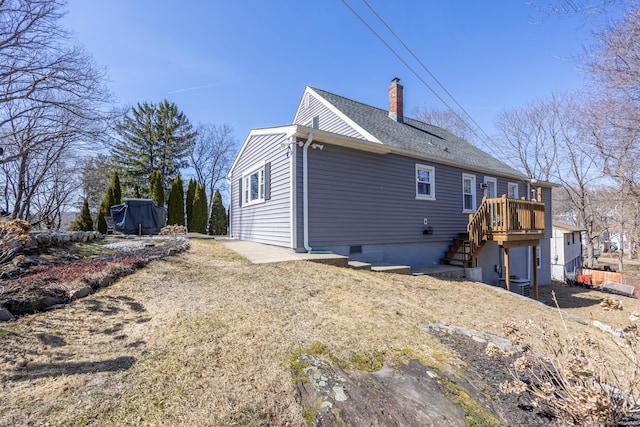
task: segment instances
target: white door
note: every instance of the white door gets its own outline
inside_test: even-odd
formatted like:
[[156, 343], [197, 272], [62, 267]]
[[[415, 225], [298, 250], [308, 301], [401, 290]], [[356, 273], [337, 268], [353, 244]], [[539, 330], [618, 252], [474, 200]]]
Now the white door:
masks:
[[497, 196], [497, 182], [495, 178], [491, 178], [485, 177], [484, 181], [486, 186], [485, 185], [485, 189], [484, 196], [487, 198], [496, 198]]

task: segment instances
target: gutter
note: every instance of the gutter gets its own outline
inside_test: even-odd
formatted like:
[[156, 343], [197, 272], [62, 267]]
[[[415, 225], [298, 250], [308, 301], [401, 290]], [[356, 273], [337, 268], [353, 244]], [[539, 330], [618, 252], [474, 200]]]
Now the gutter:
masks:
[[313, 140], [313, 133], [309, 132], [307, 140], [304, 144], [303, 149], [303, 221], [304, 225], [303, 230], [303, 241], [304, 247], [307, 252], [311, 252], [313, 250], [309, 245], [309, 233], [308, 220], [309, 214], [308, 191], [308, 149], [311, 144]]

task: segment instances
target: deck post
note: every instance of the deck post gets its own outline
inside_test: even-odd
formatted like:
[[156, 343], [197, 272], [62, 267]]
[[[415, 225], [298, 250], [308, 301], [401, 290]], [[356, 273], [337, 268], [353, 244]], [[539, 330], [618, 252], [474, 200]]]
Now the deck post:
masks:
[[532, 257], [533, 275], [532, 280], [533, 278], [533, 285], [534, 297], [537, 301], [538, 299], [538, 275], [537, 258], [537, 254], [538, 250], [537, 246], [533, 245], [532, 248]]
[[504, 255], [505, 275], [505, 281], [506, 289], [510, 291], [510, 280], [509, 259], [509, 248], [504, 247]]

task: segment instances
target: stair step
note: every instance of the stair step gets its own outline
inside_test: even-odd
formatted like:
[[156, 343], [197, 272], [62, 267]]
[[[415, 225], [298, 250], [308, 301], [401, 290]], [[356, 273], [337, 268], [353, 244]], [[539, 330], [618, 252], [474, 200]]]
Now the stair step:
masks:
[[371, 269], [371, 264], [369, 263], [351, 260], [348, 262], [348, 266], [353, 269], [360, 270], [365, 270], [370, 271]]
[[411, 275], [411, 267], [404, 265], [372, 265], [371, 270], [375, 272], [391, 273], [400, 274], [406, 274]]
[[445, 256], [446, 259], [455, 260], [467, 260], [469, 257], [469, 253], [457, 252], [448, 252]]

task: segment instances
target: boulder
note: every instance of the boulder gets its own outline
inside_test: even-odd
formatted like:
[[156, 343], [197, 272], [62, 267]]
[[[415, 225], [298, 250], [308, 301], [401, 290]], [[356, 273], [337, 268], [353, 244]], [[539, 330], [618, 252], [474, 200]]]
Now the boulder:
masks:
[[93, 289], [89, 286], [83, 286], [83, 287], [73, 290], [70, 294], [70, 300], [74, 300], [85, 297], [89, 295], [93, 292]]
[[11, 312], [4, 308], [0, 308], [0, 322], [13, 321], [15, 320], [15, 318]]

